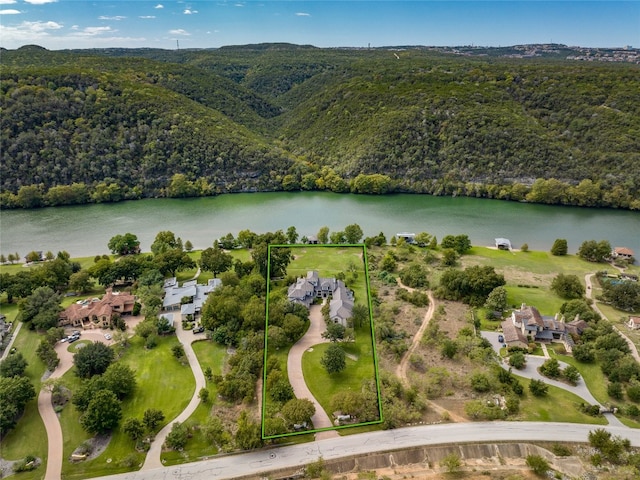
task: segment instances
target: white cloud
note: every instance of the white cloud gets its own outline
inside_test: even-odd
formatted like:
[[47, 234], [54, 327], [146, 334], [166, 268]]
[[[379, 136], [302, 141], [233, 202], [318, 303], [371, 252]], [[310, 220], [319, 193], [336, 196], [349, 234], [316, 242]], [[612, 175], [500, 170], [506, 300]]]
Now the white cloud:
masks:
[[16, 4], [17, 0], [0, 0], [0, 5]]
[[157, 17], [153, 15], [147, 15], [145, 16], [139, 16], [140, 19], [154, 19]]
[[58, 1], [56, 0], [23, 0], [27, 3], [35, 5], [40, 5], [50, 3], [55, 3]]
[[307, 17], [311, 16], [311, 14], [303, 12], [298, 12], [294, 14], [297, 16], [302, 16]]
[[240, 3], [236, 3], [235, 6], [238, 7], [244, 7], [245, 5]]
[[162, 9], [165, 7], [161, 4], [158, 4], [153, 8], [158, 9]]
[[169, 31], [169, 33], [173, 35], [180, 35], [187, 36], [192, 35], [183, 29], [174, 29]]
[[103, 15], [98, 17], [99, 20], [113, 20], [118, 21], [128, 18], [124, 16], [105, 16]]
[[1, 10], [0, 11], [0, 15], [12, 15], [21, 14], [21, 11], [14, 9], [3, 9]]
[[187, 15], [196, 14], [199, 12], [197, 10], [193, 10], [188, 8], [184, 10], [183, 13], [183, 14]]
[[24, 42], [33, 43], [39, 39], [45, 38], [49, 38], [49, 32], [63, 28], [63, 25], [52, 21], [38, 21], [32, 22], [28, 21], [24, 21], [16, 26], [3, 26], [0, 30], [0, 37], [4, 43], [13, 41], [19, 44]]
[[115, 32], [111, 27], [107, 26], [102, 26], [98, 27], [88, 27], [84, 28], [80, 34], [80, 35], [85, 36], [92, 36], [99, 35], [104, 33]]

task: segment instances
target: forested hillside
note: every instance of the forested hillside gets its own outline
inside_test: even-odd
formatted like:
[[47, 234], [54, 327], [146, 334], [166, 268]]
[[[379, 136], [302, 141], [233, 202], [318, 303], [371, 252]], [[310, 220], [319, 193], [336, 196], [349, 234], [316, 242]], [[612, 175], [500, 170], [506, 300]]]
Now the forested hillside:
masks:
[[35, 46], [2, 52], [1, 89], [0, 199], [3, 208], [110, 201], [151, 196], [195, 196], [237, 191], [323, 189], [340, 192], [373, 193], [407, 191], [449, 195], [467, 195], [537, 202], [640, 209], [640, 66], [538, 59], [467, 58], [416, 48], [359, 50], [318, 48], [278, 43], [206, 50], [107, 49], [51, 52]]

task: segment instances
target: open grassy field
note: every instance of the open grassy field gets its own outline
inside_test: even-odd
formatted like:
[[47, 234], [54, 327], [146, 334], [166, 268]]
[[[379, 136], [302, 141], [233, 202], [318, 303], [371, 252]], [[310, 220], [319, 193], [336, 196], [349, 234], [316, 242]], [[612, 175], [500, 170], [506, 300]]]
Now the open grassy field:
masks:
[[520, 405], [520, 413], [516, 419], [523, 421], [562, 422], [603, 425], [609, 424], [604, 417], [592, 417], [585, 414], [579, 410], [579, 405], [584, 401], [579, 397], [572, 393], [554, 386], [549, 386], [548, 394], [544, 397], [535, 397], [528, 392], [530, 380], [522, 377], [518, 377], [525, 390]]
[[[178, 342], [174, 336], [159, 338], [158, 346], [151, 350], [145, 349], [143, 339], [135, 336], [130, 340], [131, 344], [119, 361], [126, 363], [136, 372], [137, 387], [133, 397], [123, 402], [123, 420], [129, 417], [135, 417], [141, 419], [144, 411], [149, 408], [161, 409], [165, 416], [165, 424], [170, 422], [185, 408], [194, 392], [195, 381], [188, 365], [182, 365], [172, 354], [171, 347]], [[127, 471], [131, 468], [121, 464], [122, 460], [133, 454], [138, 464], [143, 460], [143, 455], [135, 452], [134, 444], [120, 429], [116, 429], [105, 452], [93, 460], [76, 464], [63, 463], [63, 476], [70, 479], [78, 479]], [[78, 413], [73, 405], [67, 405], [61, 416], [61, 421], [64, 439], [64, 455], [67, 459], [71, 454], [88, 436], [79, 426]], [[72, 368], [63, 378], [73, 386], [78, 380]]]

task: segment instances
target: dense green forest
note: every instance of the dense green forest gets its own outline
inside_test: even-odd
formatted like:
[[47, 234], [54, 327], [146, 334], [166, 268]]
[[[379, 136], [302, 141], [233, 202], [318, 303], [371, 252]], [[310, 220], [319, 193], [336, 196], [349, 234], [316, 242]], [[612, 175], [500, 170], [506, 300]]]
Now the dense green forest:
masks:
[[640, 209], [640, 65], [591, 63], [551, 59], [515, 59], [455, 56], [422, 48], [329, 49], [283, 44], [265, 44], [205, 50], [122, 49], [49, 51], [33, 45], [1, 53], [0, 92], [1, 124], [0, 206], [7, 208], [113, 201], [154, 196], [187, 197], [232, 192], [283, 190], [325, 190], [361, 193], [414, 192], [441, 195], [464, 195], [546, 203]]

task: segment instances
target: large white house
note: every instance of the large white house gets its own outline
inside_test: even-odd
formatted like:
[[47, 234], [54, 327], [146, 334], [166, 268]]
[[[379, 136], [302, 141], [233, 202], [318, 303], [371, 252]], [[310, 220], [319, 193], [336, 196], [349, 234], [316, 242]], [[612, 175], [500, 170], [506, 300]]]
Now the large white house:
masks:
[[347, 288], [343, 281], [332, 278], [321, 278], [317, 271], [308, 271], [306, 277], [301, 277], [297, 279], [295, 283], [289, 286], [288, 293], [288, 299], [292, 302], [304, 305], [308, 308], [311, 306], [316, 298], [323, 299], [330, 299], [329, 304], [329, 315], [331, 320], [346, 327], [348, 318], [351, 318], [354, 302], [353, 292]]

